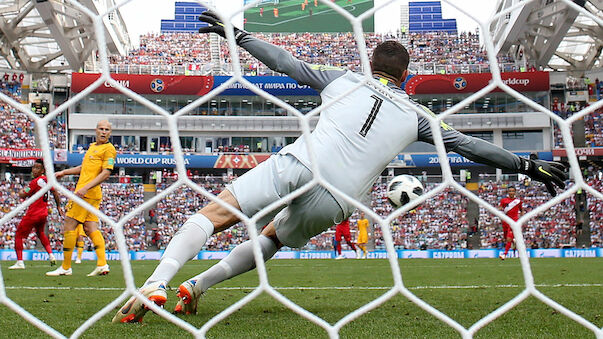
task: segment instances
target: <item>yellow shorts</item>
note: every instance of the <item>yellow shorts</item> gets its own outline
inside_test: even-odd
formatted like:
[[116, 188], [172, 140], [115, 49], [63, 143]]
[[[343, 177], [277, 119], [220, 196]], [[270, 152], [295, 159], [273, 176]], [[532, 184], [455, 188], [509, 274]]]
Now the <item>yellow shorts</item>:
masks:
[[363, 244], [368, 242], [368, 234], [365, 232], [359, 232], [357, 242], [359, 244]]
[[87, 237], [87, 235], [84, 230], [83, 228], [83, 224], [79, 223], [75, 230], [78, 237], [80, 236]]
[[[66, 211], [66, 216], [76, 220], [80, 223], [83, 223], [88, 221], [97, 222], [99, 221], [98, 217], [88, 211], [88, 210], [74, 202], [75, 201], [70, 200], [66, 207], [67, 213]], [[100, 206], [101, 200], [99, 199], [94, 199], [84, 198], [84, 200], [98, 210]]]

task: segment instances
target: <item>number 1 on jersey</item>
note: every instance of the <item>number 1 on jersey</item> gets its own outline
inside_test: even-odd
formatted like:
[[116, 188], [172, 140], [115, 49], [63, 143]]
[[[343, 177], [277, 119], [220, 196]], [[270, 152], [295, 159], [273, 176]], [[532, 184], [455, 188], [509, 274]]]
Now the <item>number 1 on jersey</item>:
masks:
[[361, 136], [365, 137], [372, 125], [383, 101], [383, 99], [375, 95], [371, 95], [371, 98], [375, 99], [375, 102], [367, 119], [359, 132]]

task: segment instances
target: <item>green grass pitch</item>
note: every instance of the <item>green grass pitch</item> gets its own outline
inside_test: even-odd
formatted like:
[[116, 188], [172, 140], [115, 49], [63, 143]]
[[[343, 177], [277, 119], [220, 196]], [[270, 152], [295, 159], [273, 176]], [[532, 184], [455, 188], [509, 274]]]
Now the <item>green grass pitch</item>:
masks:
[[[279, 11], [279, 16], [275, 17], [273, 11], [274, 5], [268, 4], [252, 8], [246, 11], [244, 15], [246, 20], [244, 27], [247, 31], [254, 32], [352, 32], [352, 26], [348, 20], [332, 9], [319, 1], [318, 6], [314, 6], [314, 0], [308, 0], [308, 6], [302, 11], [301, 6], [302, 0], [283, 0], [276, 7]], [[355, 17], [372, 8], [374, 4], [373, 0], [336, 0], [336, 4], [342, 7]], [[363, 30], [366, 32], [374, 32], [374, 19], [372, 16], [363, 21]], [[263, 15], [260, 17], [260, 7], [264, 10]], [[313, 12], [310, 16], [310, 8]]]
[[[399, 261], [405, 285], [416, 295], [467, 327], [508, 301], [522, 290], [523, 278], [518, 259], [502, 261], [491, 259], [408, 259]], [[354, 310], [383, 294], [393, 283], [388, 260], [274, 260], [267, 263], [269, 280], [283, 295], [332, 324]], [[87, 319], [119, 295], [124, 286], [120, 262], [110, 262], [112, 273], [104, 277], [85, 277], [93, 269], [94, 261], [73, 266], [74, 275], [69, 277], [47, 277], [43, 274], [51, 268], [44, 262], [26, 262], [27, 270], [11, 272], [7, 269], [13, 262], [0, 262], [8, 297], [68, 337]], [[599, 258], [569, 258], [547, 259], [531, 259], [535, 281], [540, 291], [599, 327], [603, 326], [603, 260]], [[297, 315], [267, 295], [263, 294], [208, 331], [208, 338], [328, 338], [324, 330]], [[344, 327], [339, 331], [342, 338], [460, 338], [457, 332], [399, 295]], [[519, 305], [478, 332], [475, 338], [594, 338], [593, 333], [531, 296]], [[193, 336], [150, 311], [142, 324], [110, 324], [115, 309], [84, 333], [83, 338], [185, 338]], [[181, 316], [195, 326], [200, 327], [212, 317], [250, 292], [258, 283], [257, 273], [253, 271], [217, 285], [201, 299], [198, 315]], [[47, 336], [3, 305], [0, 305], [0, 338], [43, 338]], [[176, 303], [175, 290], [180, 282], [213, 265], [217, 261], [194, 261], [187, 263], [172, 282], [165, 308], [171, 311]], [[155, 269], [156, 261], [136, 261], [132, 263], [137, 286]]]

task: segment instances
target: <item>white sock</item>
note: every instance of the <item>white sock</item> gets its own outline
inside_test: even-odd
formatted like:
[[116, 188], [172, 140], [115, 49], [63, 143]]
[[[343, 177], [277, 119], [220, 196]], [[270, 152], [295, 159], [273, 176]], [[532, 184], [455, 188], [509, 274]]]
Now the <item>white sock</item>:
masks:
[[[191, 280], [196, 280], [200, 287], [203, 293], [212, 286], [223, 281], [231, 278], [251, 270], [256, 267], [251, 239], [234, 248], [229, 255], [213, 266], [206, 271], [192, 278]], [[264, 261], [268, 260], [277, 252], [277, 248], [274, 242], [269, 238], [261, 234], [258, 239], [263, 255]]]
[[154, 282], [161, 281], [167, 284], [184, 264], [198, 254], [202, 247], [213, 233], [214, 227], [210, 220], [203, 215], [198, 213], [190, 217], [180, 228], [170, 241], [163, 255], [159, 264], [145, 283], [144, 286]]

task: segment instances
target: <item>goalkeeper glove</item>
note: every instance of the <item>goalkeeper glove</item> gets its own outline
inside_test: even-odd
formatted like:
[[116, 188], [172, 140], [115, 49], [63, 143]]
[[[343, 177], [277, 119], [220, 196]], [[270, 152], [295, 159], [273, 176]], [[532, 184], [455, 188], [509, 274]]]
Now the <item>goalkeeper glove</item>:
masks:
[[[226, 38], [225, 30], [225, 26], [221, 19], [217, 15], [211, 11], [204, 11], [199, 17], [199, 21], [205, 22], [209, 24], [209, 26], [200, 28], [198, 33], [215, 33], [219, 35], [224, 38]], [[236, 43], [239, 44], [242, 38], [250, 34], [245, 31], [238, 28], [234, 27], [234, 34]]]
[[544, 183], [548, 191], [552, 196], [556, 196], [555, 185], [562, 189], [566, 187], [564, 182], [567, 178], [564, 165], [558, 162], [539, 160], [535, 160], [520, 158], [521, 162], [521, 172], [527, 175], [532, 179]]

